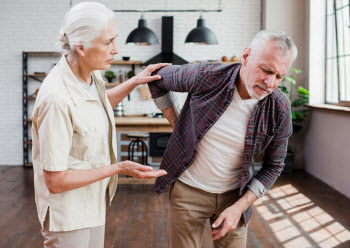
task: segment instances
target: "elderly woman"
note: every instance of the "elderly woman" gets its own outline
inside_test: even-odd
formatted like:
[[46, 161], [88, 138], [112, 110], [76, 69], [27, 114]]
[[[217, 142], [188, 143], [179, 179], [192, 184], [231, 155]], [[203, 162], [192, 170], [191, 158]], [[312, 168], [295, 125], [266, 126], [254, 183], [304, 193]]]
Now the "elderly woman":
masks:
[[117, 185], [117, 174], [121, 173], [138, 178], [148, 179], [157, 177], [167, 174], [164, 170], [153, 171], [151, 167], [142, 165], [129, 161], [117, 162], [116, 150], [117, 152], [115, 127], [113, 108], [138, 85], [146, 83], [160, 78], [160, 76], [150, 76], [153, 71], [169, 64], [151, 65], [135, 77], [112, 89], [106, 91], [103, 80], [99, 71], [108, 69], [118, 51], [114, 41], [117, 36], [113, 12], [99, 3], [81, 3], [76, 5], [66, 14], [63, 27], [60, 34], [58, 44], [64, 51], [63, 56], [43, 82], [34, 107], [32, 134], [33, 142], [33, 160], [35, 179], [35, 194], [39, 220], [42, 226], [42, 233], [45, 239], [44, 247], [86, 248], [91, 247], [96, 248], [104, 246], [104, 238], [106, 207], [106, 189], [109, 188], [109, 201], [111, 202], [115, 193]]

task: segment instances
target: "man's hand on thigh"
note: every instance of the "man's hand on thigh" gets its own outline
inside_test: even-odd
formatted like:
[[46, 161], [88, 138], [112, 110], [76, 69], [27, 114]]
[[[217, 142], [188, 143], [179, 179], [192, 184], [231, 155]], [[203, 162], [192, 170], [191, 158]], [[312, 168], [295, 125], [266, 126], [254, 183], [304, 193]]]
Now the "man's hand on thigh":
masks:
[[223, 223], [222, 227], [221, 229], [213, 230], [210, 234], [215, 235], [212, 240], [216, 240], [221, 238], [228, 232], [236, 228], [241, 216], [246, 209], [250, 206], [258, 199], [256, 195], [250, 190], [247, 190], [243, 196], [234, 204], [231, 206], [227, 208], [222, 212], [217, 220], [213, 223], [212, 228], [216, 228], [221, 225], [222, 221]]
[[222, 228], [213, 230], [211, 233], [214, 237], [213, 236], [213, 240], [216, 240], [221, 238], [226, 235], [226, 233], [236, 228], [240, 219], [242, 212], [239, 208], [234, 205], [231, 205], [233, 206], [227, 208], [222, 212], [217, 220], [213, 223], [212, 227], [215, 228], [219, 226], [223, 223]]

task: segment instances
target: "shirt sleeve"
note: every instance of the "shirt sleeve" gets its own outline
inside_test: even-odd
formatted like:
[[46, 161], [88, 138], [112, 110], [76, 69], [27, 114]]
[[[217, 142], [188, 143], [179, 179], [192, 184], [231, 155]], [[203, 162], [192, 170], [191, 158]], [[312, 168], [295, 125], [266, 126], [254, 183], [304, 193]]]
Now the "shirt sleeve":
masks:
[[284, 167], [284, 162], [287, 152], [288, 140], [292, 133], [292, 119], [290, 111], [285, 111], [282, 115], [278, 128], [276, 129], [274, 137], [266, 149], [264, 153], [263, 159], [263, 163], [262, 167], [258, 173], [249, 183], [247, 187], [259, 198], [264, 196], [274, 183], [278, 177], [281, 173]]
[[250, 181], [250, 182], [247, 187], [258, 197], [256, 198], [260, 198], [262, 197], [266, 194], [267, 190], [262, 183], [258, 180], [254, 178]]
[[153, 73], [155, 75], [160, 75], [161, 79], [152, 82], [148, 84], [150, 91], [152, 95], [152, 98], [156, 105], [160, 109], [167, 109], [175, 104], [173, 93], [170, 91], [181, 92], [187, 92], [191, 93], [194, 89], [196, 85], [197, 79], [200, 72], [201, 64], [187, 64], [182, 66], [177, 65], [169, 66], [162, 68]]
[[167, 109], [174, 105], [175, 103], [175, 101], [174, 96], [172, 92], [169, 92], [164, 95], [157, 98], [153, 98], [153, 100], [158, 109], [162, 110]]
[[48, 171], [62, 171], [68, 169], [68, 159], [71, 148], [72, 142], [73, 130], [71, 121], [69, 117], [68, 111], [64, 111], [58, 104], [54, 103], [49, 103], [39, 107], [37, 121], [38, 136], [40, 153], [41, 168]]

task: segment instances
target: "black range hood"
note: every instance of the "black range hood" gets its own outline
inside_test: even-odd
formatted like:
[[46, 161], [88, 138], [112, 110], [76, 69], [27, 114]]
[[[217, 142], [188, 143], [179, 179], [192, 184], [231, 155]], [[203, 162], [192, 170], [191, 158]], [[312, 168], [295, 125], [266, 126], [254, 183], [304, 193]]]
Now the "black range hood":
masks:
[[162, 19], [162, 32], [161, 49], [161, 53], [150, 59], [144, 63], [142, 64], [146, 66], [150, 64], [161, 63], [171, 63], [175, 65], [179, 65], [186, 64], [189, 62], [174, 53], [173, 52], [173, 16], [163, 16]]

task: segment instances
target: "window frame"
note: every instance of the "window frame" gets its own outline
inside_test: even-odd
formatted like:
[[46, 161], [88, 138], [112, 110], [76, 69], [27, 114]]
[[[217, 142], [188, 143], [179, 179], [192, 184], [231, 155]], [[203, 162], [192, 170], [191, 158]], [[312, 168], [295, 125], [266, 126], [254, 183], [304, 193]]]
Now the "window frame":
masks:
[[[343, 37], [339, 37], [338, 29], [340, 24], [347, 25], [342, 29], [350, 28], [350, 0], [349, 0], [348, 4], [342, 2], [340, 7], [337, 8], [337, 0], [327, 0], [325, 2], [325, 43], [325, 90], [324, 95], [325, 103], [333, 105], [350, 107], [350, 96], [347, 89], [349, 87], [350, 89], [350, 73], [347, 72], [346, 67], [347, 63], [346, 59], [342, 62], [340, 62], [340, 58], [346, 58], [350, 58], [350, 53], [347, 55], [343, 41], [343, 54], [339, 55], [339, 39], [342, 38], [344, 39], [346, 32], [342, 31], [343, 33]], [[344, 19], [343, 17], [341, 21], [338, 21], [338, 11], [343, 11], [342, 16], [347, 11], [343, 10], [344, 8], [349, 8], [349, 23], [341, 23]], [[330, 16], [334, 16], [334, 25], [332, 28], [335, 33], [335, 37], [333, 36], [334, 34], [329, 34], [330, 31], [328, 30], [329, 20], [328, 20]], [[337, 93], [337, 102], [334, 102], [333, 95], [329, 96], [329, 91], [336, 87]], [[329, 72], [336, 73], [336, 84], [333, 80], [329, 80], [328, 75]], [[329, 56], [329, 46], [335, 46], [335, 52], [331, 54], [336, 56]], [[334, 72], [334, 69], [329, 69], [330, 63], [331, 61], [332, 65], [336, 64], [336, 72]], [[345, 90], [345, 99], [342, 98], [341, 93], [342, 90]], [[344, 75], [340, 73], [340, 67], [343, 66], [344, 70]], [[334, 41], [333, 39], [335, 39], [335, 44], [329, 44], [329, 40]], [[330, 1], [333, 8], [329, 10]], [[342, 77], [344, 76], [344, 80], [344, 85], [342, 85]], [[334, 76], [331, 78], [334, 79]]]

